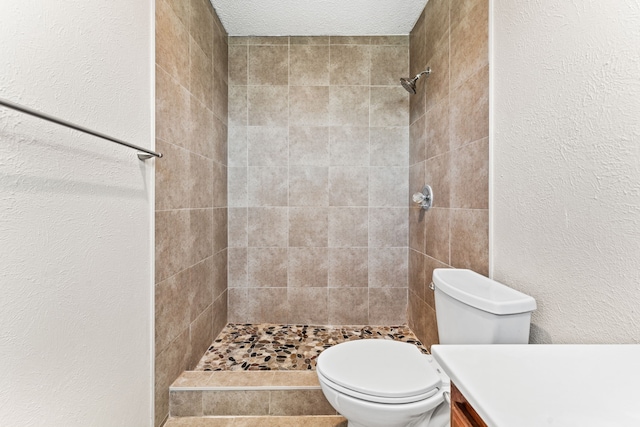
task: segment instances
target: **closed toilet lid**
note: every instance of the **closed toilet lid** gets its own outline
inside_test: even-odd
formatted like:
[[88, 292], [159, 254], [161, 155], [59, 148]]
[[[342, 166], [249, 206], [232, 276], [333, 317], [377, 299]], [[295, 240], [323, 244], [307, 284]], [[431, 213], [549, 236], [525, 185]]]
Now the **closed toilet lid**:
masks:
[[432, 366], [427, 356], [423, 354], [415, 345], [396, 341], [381, 339], [364, 339], [339, 344], [324, 350], [318, 358], [316, 370], [329, 380], [343, 387], [366, 395], [393, 398], [402, 398], [435, 393], [442, 383], [440, 376]]

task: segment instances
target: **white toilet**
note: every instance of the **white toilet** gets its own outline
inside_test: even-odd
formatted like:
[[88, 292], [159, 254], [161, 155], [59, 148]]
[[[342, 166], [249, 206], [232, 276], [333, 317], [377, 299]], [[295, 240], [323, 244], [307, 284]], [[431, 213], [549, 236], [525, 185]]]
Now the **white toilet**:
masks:
[[[339, 344], [322, 352], [318, 358], [316, 370], [323, 393], [332, 406], [347, 419], [349, 427], [444, 427], [449, 425], [449, 407], [444, 398], [449, 391], [449, 379], [432, 357], [424, 354], [413, 344], [381, 339], [364, 339]], [[536, 308], [536, 301], [531, 297], [469, 270], [457, 269], [435, 269], [433, 275], [438, 331], [441, 344], [528, 344], [531, 312]]]

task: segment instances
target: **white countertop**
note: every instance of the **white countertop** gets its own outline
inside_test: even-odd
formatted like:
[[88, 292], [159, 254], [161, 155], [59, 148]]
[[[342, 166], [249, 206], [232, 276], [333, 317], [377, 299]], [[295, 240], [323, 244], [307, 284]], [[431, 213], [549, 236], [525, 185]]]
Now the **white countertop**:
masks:
[[640, 427], [640, 345], [433, 345], [432, 354], [469, 402], [490, 427], [541, 427], [545, 426], [564, 427]]

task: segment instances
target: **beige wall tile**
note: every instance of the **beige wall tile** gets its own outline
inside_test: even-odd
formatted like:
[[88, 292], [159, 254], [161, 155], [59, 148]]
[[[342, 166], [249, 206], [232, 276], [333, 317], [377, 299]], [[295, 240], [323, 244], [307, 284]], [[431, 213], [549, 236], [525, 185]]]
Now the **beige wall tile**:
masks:
[[188, 207], [189, 199], [189, 194], [187, 190], [189, 188], [190, 156], [188, 151], [177, 146], [158, 139], [156, 142], [156, 148], [159, 152], [164, 153], [163, 162], [157, 162], [156, 167], [156, 186], [163, 191], [156, 192], [155, 205], [156, 210], [178, 209]]
[[370, 166], [408, 167], [409, 162], [409, 133], [406, 125], [399, 127], [374, 127], [370, 128]]
[[266, 287], [271, 288], [286, 287], [288, 278], [287, 265], [287, 248], [256, 248], [250, 247], [248, 250], [248, 281], [249, 287]]
[[468, 268], [486, 276], [488, 273], [488, 210], [475, 210], [457, 209], [451, 211], [451, 265], [456, 268]]
[[370, 68], [371, 48], [367, 45], [332, 45], [330, 55], [331, 55], [330, 68], [330, 85], [368, 85], [370, 80]]
[[369, 45], [371, 38], [368, 36], [330, 36], [330, 44], [333, 45], [354, 44]]
[[227, 208], [215, 208], [211, 210], [212, 222], [212, 252], [206, 255], [214, 254], [228, 247], [228, 213]]
[[213, 80], [213, 96], [214, 106], [213, 111], [215, 116], [216, 116], [226, 124], [228, 117], [228, 103], [229, 105], [228, 85], [226, 81], [226, 73], [214, 67]]
[[194, 208], [204, 208], [213, 206], [214, 176], [213, 170], [214, 166], [212, 161], [197, 154], [189, 153], [189, 170], [188, 185], [186, 192], [189, 198], [188, 206]]
[[337, 126], [369, 126], [369, 102], [370, 100], [369, 87], [351, 86], [330, 86], [330, 124]]
[[409, 59], [410, 65], [410, 77], [414, 76], [425, 68], [427, 62], [425, 18], [425, 14], [426, 10], [423, 10], [409, 36], [410, 48], [410, 55]]
[[230, 288], [243, 288], [248, 286], [248, 248], [229, 248], [228, 251], [229, 255], [228, 264], [228, 284]]
[[190, 232], [190, 216], [188, 210], [173, 210], [171, 211], [157, 211], [155, 217], [155, 237], [156, 235], [155, 256], [156, 260], [155, 275], [157, 283], [171, 276], [184, 269], [190, 265], [191, 251], [189, 236]]
[[411, 293], [415, 294], [417, 298], [424, 299], [425, 290], [424, 285], [426, 279], [425, 262], [425, 256], [423, 253], [410, 249], [408, 259], [408, 288]]
[[451, 179], [451, 208], [457, 208], [488, 209], [488, 179], [489, 157], [489, 146], [488, 137], [484, 139], [468, 144], [452, 152]]
[[248, 247], [279, 247], [286, 248], [288, 244], [288, 209], [284, 207], [252, 207], [248, 209], [247, 227], [248, 233]]
[[328, 208], [312, 207], [293, 207], [289, 209], [289, 247], [326, 247], [328, 240], [328, 230], [329, 212]]
[[[308, 44], [292, 45], [290, 48], [290, 84], [296, 86], [302, 86], [306, 85], [317, 86], [329, 86], [329, 47], [327, 42], [327, 45], [312, 45]], [[308, 37], [306, 40], [317, 39], [314, 37]]]
[[289, 115], [289, 122], [294, 125], [317, 126], [325, 126], [329, 124], [329, 86], [290, 86], [289, 99], [290, 104]]
[[167, 2], [163, 0], [159, 0], [156, 4], [156, 64], [186, 88], [189, 88], [189, 35], [187, 29], [189, 25], [184, 25], [176, 13]]
[[228, 203], [229, 207], [248, 207], [248, 169], [245, 167], [228, 167]]
[[213, 118], [213, 139], [212, 156], [213, 160], [228, 167], [228, 134], [227, 119], [222, 120], [214, 115]]
[[289, 42], [289, 37], [285, 36], [276, 37], [270, 36], [252, 36], [248, 38], [247, 44], [252, 45], [287, 45]]
[[214, 337], [212, 329], [213, 323], [212, 303], [191, 323], [190, 330], [190, 360], [188, 365], [188, 369], [194, 369], [212, 342]]
[[[212, 281], [212, 296], [214, 301], [222, 296], [228, 288], [228, 250], [225, 249], [213, 255], [211, 263], [212, 263], [212, 271], [210, 280]], [[226, 315], [224, 318], [224, 322], [226, 325]], [[214, 337], [217, 333], [214, 329]], [[224, 305], [226, 306], [226, 301]], [[215, 316], [215, 309], [214, 314]]]
[[406, 247], [400, 248], [369, 248], [369, 286], [370, 290], [374, 288], [407, 288], [408, 284], [408, 251]]
[[407, 247], [408, 243], [408, 208], [369, 208], [369, 237], [368, 241], [369, 247]]
[[450, 241], [449, 234], [450, 209], [434, 208], [425, 213], [425, 220], [426, 238], [425, 253], [430, 256], [448, 264], [450, 259], [449, 250]]
[[368, 209], [359, 207], [331, 207], [329, 210], [329, 217], [328, 240], [329, 247], [366, 247], [368, 243]]
[[247, 208], [229, 208], [228, 239], [229, 243], [229, 247], [248, 247], [248, 217]]
[[213, 74], [213, 62], [211, 57], [211, 53], [206, 53], [202, 50], [194, 39], [190, 38], [191, 47], [190, 48], [190, 89], [191, 93], [211, 110], [213, 110], [213, 80], [211, 77]]
[[287, 206], [288, 202], [288, 169], [285, 167], [248, 167], [248, 206], [252, 207], [267, 206]]
[[288, 166], [288, 129], [285, 127], [272, 127], [252, 126], [247, 128], [248, 166]]
[[[481, 68], [488, 64], [488, 0], [475, 1], [465, 1], [457, 8], [458, 13], [452, 17], [451, 36], [451, 83], [453, 87], [457, 86]], [[460, 2], [454, 0], [453, 4], [457, 6]], [[452, 16], [455, 9], [452, 9]], [[467, 7], [471, 8], [464, 11]]]
[[[290, 312], [288, 322], [292, 324], [302, 324], [323, 325], [328, 323], [328, 289], [325, 287], [317, 288], [290, 288], [288, 291], [288, 296], [290, 308]], [[292, 384], [288, 383], [286, 385], [290, 386]]]
[[309, 287], [316, 288], [323, 287], [327, 287], [328, 281], [328, 247], [298, 247], [289, 249], [288, 260], [288, 285], [290, 288]]
[[406, 206], [409, 192], [407, 175], [408, 171], [406, 167], [371, 167], [369, 170], [369, 207], [399, 207]]
[[229, 62], [229, 85], [248, 85], [248, 46], [244, 45], [231, 45], [228, 50]]
[[157, 138], [182, 147], [187, 148], [190, 141], [189, 137], [191, 133], [190, 122], [190, 96], [188, 91], [163, 70], [159, 67], [156, 67], [156, 134]]
[[350, 288], [329, 288], [329, 324], [338, 325], [364, 325], [368, 323], [368, 294], [369, 290], [366, 288], [352, 287]]
[[409, 46], [409, 36], [400, 35], [396, 36], [370, 36], [370, 45], [377, 45], [400, 46]]
[[210, 3], [205, 0], [190, 0], [190, 10], [189, 19], [190, 17], [189, 30], [191, 35], [196, 41], [203, 51], [210, 55], [213, 53], [213, 40], [214, 39], [213, 30], [214, 23], [213, 18], [213, 9]]
[[289, 165], [329, 166], [329, 127], [302, 126], [289, 126]]
[[278, 45], [250, 45], [248, 48], [248, 85], [288, 85], [289, 65], [288, 58], [289, 50], [287, 45], [282, 46]]
[[419, 85], [422, 85], [426, 91], [426, 110], [428, 110], [443, 100], [450, 92], [450, 61], [449, 56], [450, 52], [448, 43], [444, 43], [433, 55], [427, 65], [432, 71], [427, 80], [420, 81]]
[[212, 163], [212, 182], [213, 186], [212, 197], [212, 203], [213, 207], [220, 208], [228, 206], [228, 198], [227, 194], [228, 182], [228, 168], [220, 163], [214, 161]]
[[425, 58], [428, 63], [432, 57], [439, 48], [443, 45], [448, 44], [449, 28], [450, 24], [449, 17], [451, 0], [437, 0], [432, 2], [425, 7], [425, 27], [426, 47]]
[[329, 167], [329, 206], [367, 206], [368, 202], [369, 174], [369, 168], [362, 167], [342, 166]]
[[193, 152], [208, 158], [212, 158], [213, 152], [213, 143], [214, 135], [213, 120], [214, 116], [211, 110], [204, 104], [194, 96], [190, 96], [189, 105], [190, 110], [189, 115], [190, 122], [189, 139], [182, 143], [186, 148]]
[[248, 299], [249, 305], [248, 309], [249, 317], [253, 322], [264, 323], [287, 323], [289, 315], [289, 310], [287, 294], [287, 288], [248, 288]]
[[391, 85], [397, 87], [400, 77], [407, 77], [409, 70], [409, 54], [407, 45], [401, 45], [397, 46], [371, 46], [371, 85]]
[[248, 122], [248, 86], [231, 86], [227, 89], [229, 90], [228, 95], [229, 100], [228, 105], [228, 120], [229, 126], [239, 127], [242, 126], [247, 126]]
[[416, 206], [409, 207], [409, 247], [424, 254], [426, 250], [426, 234], [427, 212]]
[[[233, 323], [249, 323], [249, 305], [248, 288], [230, 288], [228, 291], [228, 322]], [[255, 322], [252, 318], [251, 322]]]
[[425, 163], [425, 183], [431, 186], [433, 191], [433, 207], [450, 207], [450, 152], [445, 153], [445, 154], [428, 159]]
[[368, 248], [329, 248], [329, 268], [328, 285], [331, 287], [367, 287], [369, 279], [368, 276]]
[[246, 167], [248, 163], [248, 145], [247, 141], [248, 127], [242, 126], [243, 127], [231, 126], [228, 133], [228, 167]]
[[325, 207], [329, 205], [329, 168], [325, 167], [301, 166], [290, 166], [289, 173], [289, 193], [290, 201], [289, 206], [321, 206]]
[[[189, 212], [189, 244], [190, 249], [189, 265], [192, 265], [212, 255], [213, 253], [213, 213], [212, 209], [191, 209]], [[225, 237], [226, 240], [226, 232]]]
[[363, 126], [353, 127], [355, 126], [335, 126], [329, 128], [330, 158], [330, 166], [369, 166], [369, 140], [370, 128]]
[[409, 94], [399, 86], [393, 86], [391, 87], [371, 87], [370, 124], [377, 127], [390, 126], [405, 126], [409, 121], [409, 115], [408, 111], [409, 101]]
[[248, 86], [248, 126], [288, 126], [288, 107], [289, 103], [288, 90], [288, 86]]
[[165, 419], [169, 411], [169, 386], [183, 371], [187, 369], [190, 355], [189, 350], [189, 332], [187, 328], [175, 339], [170, 344], [167, 348], [156, 356], [155, 363], [155, 424], [159, 426], [161, 422]]
[[484, 138], [488, 136], [489, 128], [489, 111], [488, 66], [485, 66], [458, 87], [453, 89], [450, 100], [451, 148], [454, 149], [464, 144]]
[[427, 129], [426, 116], [422, 115], [419, 119], [412, 123], [409, 129], [409, 164], [412, 165], [423, 161], [426, 159]]
[[426, 154], [428, 158], [443, 154], [450, 150], [449, 143], [449, 105], [448, 96], [429, 110], [426, 114], [426, 138], [428, 142]]
[[[190, 322], [194, 322], [199, 317], [210, 307], [213, 301], [213, 289], [212, 285], [213, 263], [213, 256], [200, 262], [189, 268], [190, 272], [190, 278], [186, 288], [182, 292], [186, 291], [189, 303], [188, 303], [190, 314]], [[206, 336], [210, 342], [211, 335]], [[204, 351], [198, 356], [201, 357], [204, 353]]]
[[385, 288], [383, 289], [370, 289], [369, 294], [369, 324], [374, 325], [402, 325], [406, 323], [407, 319], [407, 311], [408, 293], [407, 288]]
[[190, 321], [190, 313], [188, 289], [189, 289], [191, 273], [189, 268], [155, 285], [155, 351], [157, 355], [168, 347], [170, 343], [180, 335], [184, 330], [188, 329]]
[[290, 45], [308, 45], [306, 44], [315, 45], [329, 45], [329, 36], [289, 36]]

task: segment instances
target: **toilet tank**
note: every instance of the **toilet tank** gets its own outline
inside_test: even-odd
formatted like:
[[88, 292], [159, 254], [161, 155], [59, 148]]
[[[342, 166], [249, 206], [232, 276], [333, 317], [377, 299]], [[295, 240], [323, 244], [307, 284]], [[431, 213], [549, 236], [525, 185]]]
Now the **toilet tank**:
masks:
[[433, 281], [435, 288], [435, 301], [439, 340], [441, 344], [527, 344], [529, 339], [531, 312], [536, 309], [535, 299], [470, 270], [462, 269], [446, 269], [440, 268], [433, 271]]

